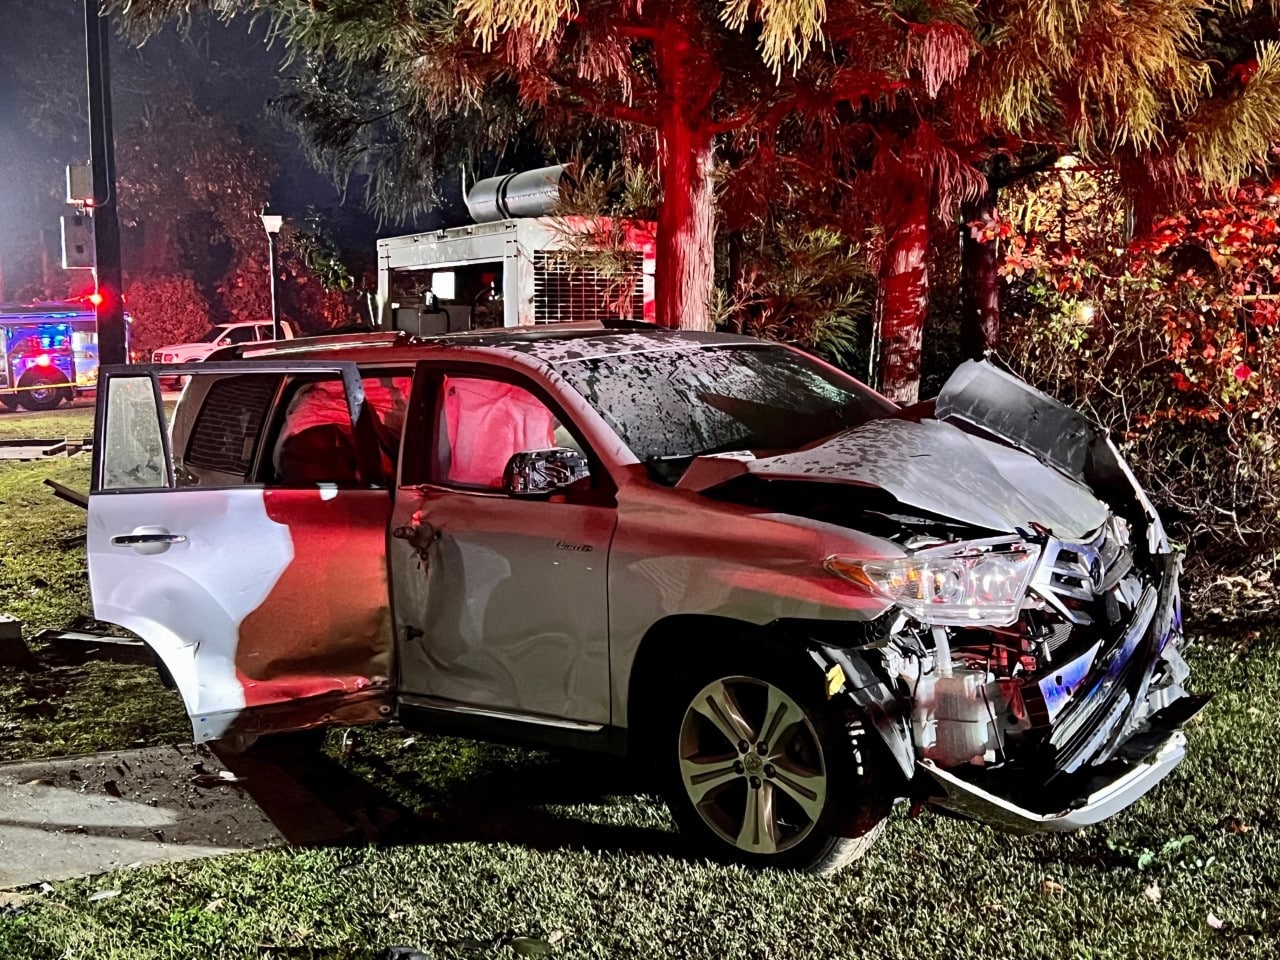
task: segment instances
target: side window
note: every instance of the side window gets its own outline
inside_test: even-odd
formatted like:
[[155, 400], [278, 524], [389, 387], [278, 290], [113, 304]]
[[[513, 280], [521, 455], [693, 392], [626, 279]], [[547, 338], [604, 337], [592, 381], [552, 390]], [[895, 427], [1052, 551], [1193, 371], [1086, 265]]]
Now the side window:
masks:
[[155, 488], [167, 486], [163, 425], [151, 377], [115, 377], [109, 380], [105, 431], [103, 439], [101, 489], [112, 490]]
[[504, 470], [515, 453], [547, 449], [558, 446], [557, 431], [567, 435], [555, 415], [541, 400], [522, 387], [494, 379], [447, 376], [442, 378], [432, 428], [434, 440], [428, 460], [431, 481], [440, 484], [490, 490], [502, 490]]
[[228, 344], [237, 344], [255, 341], [255, 326], [243, 326], [230, 329], [225, 339]]
[[336, 377], [296, 378], [286, 387], [287, 404], [269, 458], [263, 457], [266, 483], [288, 486], [304, 486], [318, 483], [335, 484], [339, 486], [387, 486], [393, 477], [412, 377], [402, 374], [371, 374], [362, 378], [366, 408], [377, 443], [379, 463], [376, 476], [361, 477], [359, 453], [342, 380]]
[[280, 374], [221, 376], [210, 384], [190, 431], [185, 451], [176, 457], [176, 471], [178, 486], [242, 483], [248, 482], [264, 423], [280, 382]]
[[255, 338], [260, 341], [270, 341], [274, 339], [274, 334], [273, 327], [269, 324], [259, 325], [254, 328], [255, 332]]

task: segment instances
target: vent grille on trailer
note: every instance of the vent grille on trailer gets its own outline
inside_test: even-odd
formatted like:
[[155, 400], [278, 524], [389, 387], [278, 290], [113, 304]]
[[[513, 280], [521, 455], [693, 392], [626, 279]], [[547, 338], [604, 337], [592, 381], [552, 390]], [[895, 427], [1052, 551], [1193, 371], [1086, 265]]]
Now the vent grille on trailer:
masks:
[[604, 272], [592, 265], [573, 262], [581, 256], [569, 252], [540, 250], [534, 252], [534, 317], [537, 324], [583, 321], [603, 322], [617, 318], [624, 318], [640, 321], [644, 318], [642, 255], [637, 252], [630, 255], [630, 266], [622, 273]]

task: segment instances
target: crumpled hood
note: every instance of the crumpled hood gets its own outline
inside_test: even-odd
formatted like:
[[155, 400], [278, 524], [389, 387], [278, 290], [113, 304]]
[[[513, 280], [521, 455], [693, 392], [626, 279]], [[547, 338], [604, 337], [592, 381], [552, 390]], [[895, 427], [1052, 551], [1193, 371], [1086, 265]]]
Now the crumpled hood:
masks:
[[1013, 532], [1039, 524], [1061, 539], [1082, 540], [1106, 521], [1109, 509], [1086, 488], [1025, 453], [976, 437], [942, 421], [874, 420], [807, 450], [758, 459], [740, 453], [696, 458], [676, 487], [704, 492], [746, 472], [763, 478], [851, 483], [881, 488], [904, 505], [992, 531]]

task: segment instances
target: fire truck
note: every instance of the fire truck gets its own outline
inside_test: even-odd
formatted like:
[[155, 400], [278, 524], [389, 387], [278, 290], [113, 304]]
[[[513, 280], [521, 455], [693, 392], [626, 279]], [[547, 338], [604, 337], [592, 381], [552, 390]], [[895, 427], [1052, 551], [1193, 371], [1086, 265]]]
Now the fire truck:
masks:
[[49, 410], [79, 394], [96, 389], [98, 366], [98, 338], [96, 312], [93, 304], [86, 300], [36, 303], [23, 305], [0, 305], [0, 402], [6, 409]]
[[474, 224], [378, 240], [379, 325], [384, 329], [428, 335], [497, 327], [533, 326], [573, 321], [595, 321], [608, 325], [628, 321], [653, 322], [656, 251], [653, 225], [645, 222], [561, 216], [554, 214], [571, 174], [561, 165], [477, 181], [465, 197]]

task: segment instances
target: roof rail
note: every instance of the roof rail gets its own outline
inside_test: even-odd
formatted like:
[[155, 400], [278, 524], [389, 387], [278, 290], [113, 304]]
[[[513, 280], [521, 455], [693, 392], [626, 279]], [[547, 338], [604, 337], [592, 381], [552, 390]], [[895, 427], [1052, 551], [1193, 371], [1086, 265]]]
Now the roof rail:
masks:
[[282, 341], [272, 341], [260, 344], [244, 344], [237, 349], [236, 356], [245, 358], [273, 354], [282, 354], [318, 348], [385, 345], [408, 339], [407, 335], [400, 331], [384, 331], [380, 332], [306, 336]]

